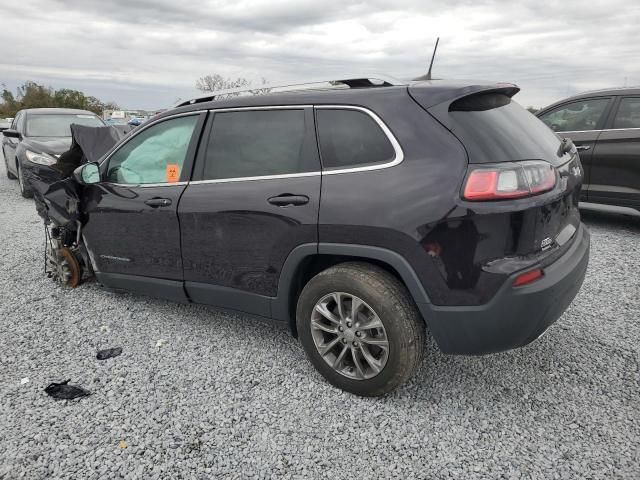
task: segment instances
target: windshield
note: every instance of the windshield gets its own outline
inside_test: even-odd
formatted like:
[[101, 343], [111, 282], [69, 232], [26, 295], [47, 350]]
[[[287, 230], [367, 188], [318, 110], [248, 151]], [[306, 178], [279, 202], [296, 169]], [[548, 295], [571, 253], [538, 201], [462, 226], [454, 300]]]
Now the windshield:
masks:
[[71, 137], [70, 124], [76, 124], [90, 126], [104, 126], [104, 123], [97, 116], [90, 114], [31, 114], [27, 116], [26, 136], [37, 137]]

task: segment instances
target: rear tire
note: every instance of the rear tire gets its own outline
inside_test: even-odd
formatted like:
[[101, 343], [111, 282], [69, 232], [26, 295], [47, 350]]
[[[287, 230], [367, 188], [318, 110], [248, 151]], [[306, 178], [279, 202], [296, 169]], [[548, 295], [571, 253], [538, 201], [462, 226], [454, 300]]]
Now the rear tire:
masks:
[[10, 172], [8, 162], [6, 158], [6, 156], [3, 149], [2, 153], [3, 155], [6, 170], [6, 174], [7, 178], [13, 180], [17, 178], [14, 174]]
[[22, 166], [20, 165], [20, 161], [16, 161], [18, 176], [18, 180], [21, 194], [23, 198], [33, 198], [33, 193], [31, 189], [28, 185], [23, 175]]
[[408, 380], [414, 374], [421, 362], [425, 345], [425, 325], [409, 293], [398, 279], [380, 267], [361, 262], [349, 262], [332, 267], [313, 277], [303, 289], [297, 303], [296, 318], [298, 334], [308, 358], [318, 371], [333, 385], [343, 390], [362, 396], [379, 396], [390, 392]]

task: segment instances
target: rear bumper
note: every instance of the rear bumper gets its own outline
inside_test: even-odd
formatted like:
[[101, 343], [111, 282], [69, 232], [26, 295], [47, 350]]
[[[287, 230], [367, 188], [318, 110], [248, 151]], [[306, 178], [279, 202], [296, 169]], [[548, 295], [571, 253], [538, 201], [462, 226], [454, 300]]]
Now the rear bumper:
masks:
[[514, 288], [512, 284], [514, 279], [520, 272], [508, 279], [490, 302], [481, 306], [444, 307], [428, 304], [418, 305], [441, 351], [450, 354], [478, 355], [508, 350], [526, 345], [538, 338], [552, 324], [559, 318], [573, 300], [583, 283], [589, 259], [590, 236], [586, 227], [581, 224], [568, 251], [552, 264], [544, 268], [544, 277], [530, 285]]

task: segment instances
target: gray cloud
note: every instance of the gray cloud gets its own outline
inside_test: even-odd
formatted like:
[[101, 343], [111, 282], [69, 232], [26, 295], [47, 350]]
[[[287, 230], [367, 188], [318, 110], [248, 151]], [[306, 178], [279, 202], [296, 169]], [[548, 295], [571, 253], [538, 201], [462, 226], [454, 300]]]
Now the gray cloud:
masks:
[[640, 16], [640, 7], [618, 0], [584, 2], [568, 0], [564, 2], [538, 1], [513, 2], [491, 1], [422, 1], [256, 0], [181, 2], [165, 0], [23, 0], [18, 7], [4, 7], [0, 23], [0, 81], [14, 87], [28, 78], [57, 87], [68, 86], [129, 107], [157, 108], [192, 94], [196, 78], [208, 73], [255, 78], [266, 77], [273, 81], [330, 77], [353, 73], [383, 72], [405, 78], [423, 74], [436, 36], [442, 37], [434, 74], [447, 78], [477, 78], [516, 82], [523, 88], [517, 98], [524, 104], [540, 106], [577, 91], [627, 84], [640, 84], [640, 48], [636, 39]]

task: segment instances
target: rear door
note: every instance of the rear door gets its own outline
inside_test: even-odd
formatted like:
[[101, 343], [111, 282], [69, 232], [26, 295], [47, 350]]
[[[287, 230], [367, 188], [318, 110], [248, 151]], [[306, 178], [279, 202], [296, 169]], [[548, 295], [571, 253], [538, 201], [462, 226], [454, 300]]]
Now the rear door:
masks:
[[608, 113], [612, 105], [613, 97], [595, 97], [569, 102], [538, 115], [543, 122], [562, 137], [569, 137], [576, 146], [579, 152], [584, 171], [584, 181], [581, 194], [581, 200], [587, 200], [590, 193], [590, 188], [592, 171], [593, 153]]
[[182, 196], [178, 211], [181, 227], [185, 288], [191, 298], [198, 303], [207, 303], [266, 316], [270, 316], [270, 297], [276, 297], [280, 273], [287, 257], [294, 248], [303, 244], [317, 244], [317, 226], [321, 176], [311, 107], [291, 107], [219, 110], [211, 116], [196, 163], [194, 178]]
[[640, 208], [640, 96], [627, 96], [621, 98], [611, 119], [599, 138], [593, 154], [592, 165], [591, 184], [589, 200], [593, 202]]
[[180, 300], [185, 298], [182, 286], [183, 276], [177, 206], [191, 172], [192, 161], [206, 113], [194, 113], [160, 120], [135, 133], [114, 152], [102, 165], [102, 181], [85, 187], [83, 197], [84, 213], [88, 217], [82, 233], [99, 281], [107, 286], [139, 291], [143, 293]]

